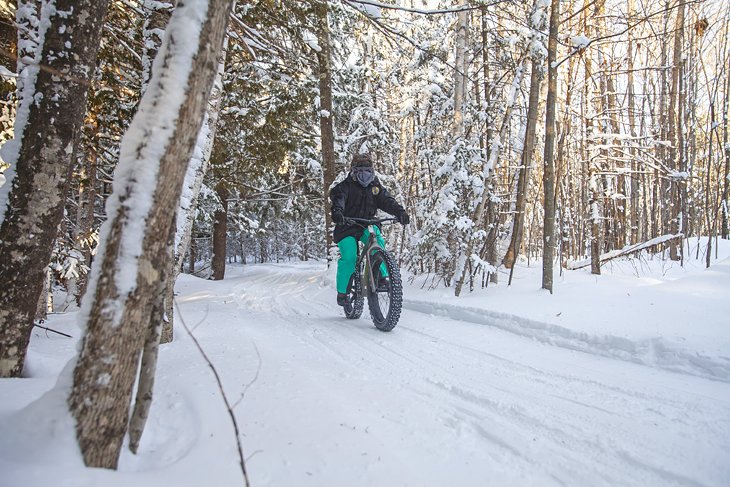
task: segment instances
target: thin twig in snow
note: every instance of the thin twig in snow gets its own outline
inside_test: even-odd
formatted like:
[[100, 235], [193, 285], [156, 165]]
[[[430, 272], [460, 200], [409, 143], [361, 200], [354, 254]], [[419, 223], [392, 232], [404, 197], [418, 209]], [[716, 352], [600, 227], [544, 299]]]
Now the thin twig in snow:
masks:
[[67, 334], [41, 325], [37, 323], [34, 323], [34, 327], [40, 328], [69, 338], [73, 338], [72, 336]]
[[244, 387], [239, 399], [231, 406], [235, 409], [240, 403], [244, 398], [247, 391], [258, 379], [261, 369], [262, 363], [262, 359], [259, 351], [255, 343], [253, 343], [254, 350], [255, 350], [258, 358], [258, 362], [256, 372], [254, 376], [251, 381], [244, 385]]
[[201, 354], [213, 373], [225, 404], [231, 419], [235, 433], [241, 469], [244, 481], [246, 487], [250, 487], [250, 484], [246, 469], [244, 456], [240, 438], [240, 434], [236, 419], [223, 387], [220, 377], [215, 367], [210, 360], [200, 344], [188, 327], [183, 317], [176, 299], [174, 304], [179, 316], [181, 323]]

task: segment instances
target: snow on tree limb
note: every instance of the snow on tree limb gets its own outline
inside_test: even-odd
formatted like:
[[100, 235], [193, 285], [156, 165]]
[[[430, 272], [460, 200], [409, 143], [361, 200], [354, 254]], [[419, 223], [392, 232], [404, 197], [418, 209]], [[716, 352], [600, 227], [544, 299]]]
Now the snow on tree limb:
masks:
[[[198, 40], [207, 10], [207, 2], [189, 2], [179, 5], [175, 12], [177, 22], [171, 26], [153, 66], [152, 80], [145, 95], [140, 102], [140, 107], [122, 141], [119, 162], [116, 168], [112, 194], [107, 202], [107, 213], [110, 217], [101, 228], [99, 250], [95, 263], [96, 268], [104, 261], [106, 244], [115, 215], [121, 212], [126, 213], [126, 228], [116, 264], [115, 279], [120, 298], [129, 295], [135, 288], [138, 269], [137, 259], [142, 252], [142, 241], [157, 182], [160, 161], [176, 128], [176, 122], [185, 99], [189, 74], [198, 46]], [[89, 284], [89, 289], [95, 289], [98, 272], [93, 271]], [[86, 299], [84, 309], [87, 314], [94, 300]], [[121, 318], [121, 314], [117, 312], [117, 319]]]
[[[617, 249], [600, 255], [600, 259], [601, 263], [625, 255], [658, 245], [667, 242], [677, 239], [681, 239], [685, 236], [681, 234], [668, 234], [666, 235], [660, 236], [642, 243], [632, 245], [628, 245], [620, 249]], [[576, 270], [591, 265], [591, 259], [582, 259], [584, 260], [572, 261], [568, 261], [566, 268], [570, 270]]]

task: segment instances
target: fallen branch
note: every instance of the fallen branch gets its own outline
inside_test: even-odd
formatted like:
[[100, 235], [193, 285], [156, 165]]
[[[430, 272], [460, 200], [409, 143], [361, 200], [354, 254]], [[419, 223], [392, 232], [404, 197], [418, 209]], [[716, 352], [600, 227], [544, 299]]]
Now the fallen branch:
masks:
[[[601, 264], [615, 258], [629, 254], [657, 245], [673, 240], [683, 238], [684, 234], [667, 234], [642, 243], [627, 246], [621, 249], [614, 250], [601, 255], [599, 259]], [[591, 265], [591, 258], [577, 261], [568, 261], [565, 267], [570, 270], [574, 270], [589, 266]]]
[[240, 439], [240, 433], [234, 413], [223, 387], [220, 377], [216, 369], [204, 351], [202, 347], [191, 331], [188, 327], [183, 317], [177, 302], [175, 299], [174, 305], [178, 312], [181, 323], [201, 354], [213, 373], [232, 422], [236, 437], [236, 441], [239, 455], [239, 460], [246, 487], [250, 487], [250, 483], [247, 474], [243, 450]]

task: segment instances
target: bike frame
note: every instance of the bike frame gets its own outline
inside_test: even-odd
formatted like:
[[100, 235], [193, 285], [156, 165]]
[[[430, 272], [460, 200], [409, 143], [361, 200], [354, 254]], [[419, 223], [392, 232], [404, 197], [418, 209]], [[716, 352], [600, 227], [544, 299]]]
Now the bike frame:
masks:
[[363, 296], [363, 288], [367, 289], [368, 295], [375, 286], [375, 280], [370, 263], [370, 257], [375, 249], [385, 250], [377, 241], [374, 228], [377, 224], [388, 222], [397, 222], [398, 220], [394, 218], [388, 218], [377, 220], [371, 220], [355, 218], [347, 218], [351, 221], [367, 229], [369, 233], [368, 239], [362, 246], [362, 251], [359, 249], [361, 244], [358, 240], [358, 250], [359, 254], [357, 259], [356, 268], [361, 270], [364, 263], [364, 271], [361, 273], [362, 277], [360, 284], [361, 287], [360, 292]]

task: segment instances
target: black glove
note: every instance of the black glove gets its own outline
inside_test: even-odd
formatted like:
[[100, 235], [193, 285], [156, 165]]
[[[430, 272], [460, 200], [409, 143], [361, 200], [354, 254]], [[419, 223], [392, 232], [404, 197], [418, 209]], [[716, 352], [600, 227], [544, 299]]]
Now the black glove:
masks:
[[408, 224], [410, 221], [409, 215], [408, 215], [406, 211], [402, 211], [398, 216], [398, 219], [401, 224], [404, 225]]
[[337, 224], [343, 224], [345, 220], [343, 213], [340, 211], [333, 211], [332, 214], [332, 221]]

